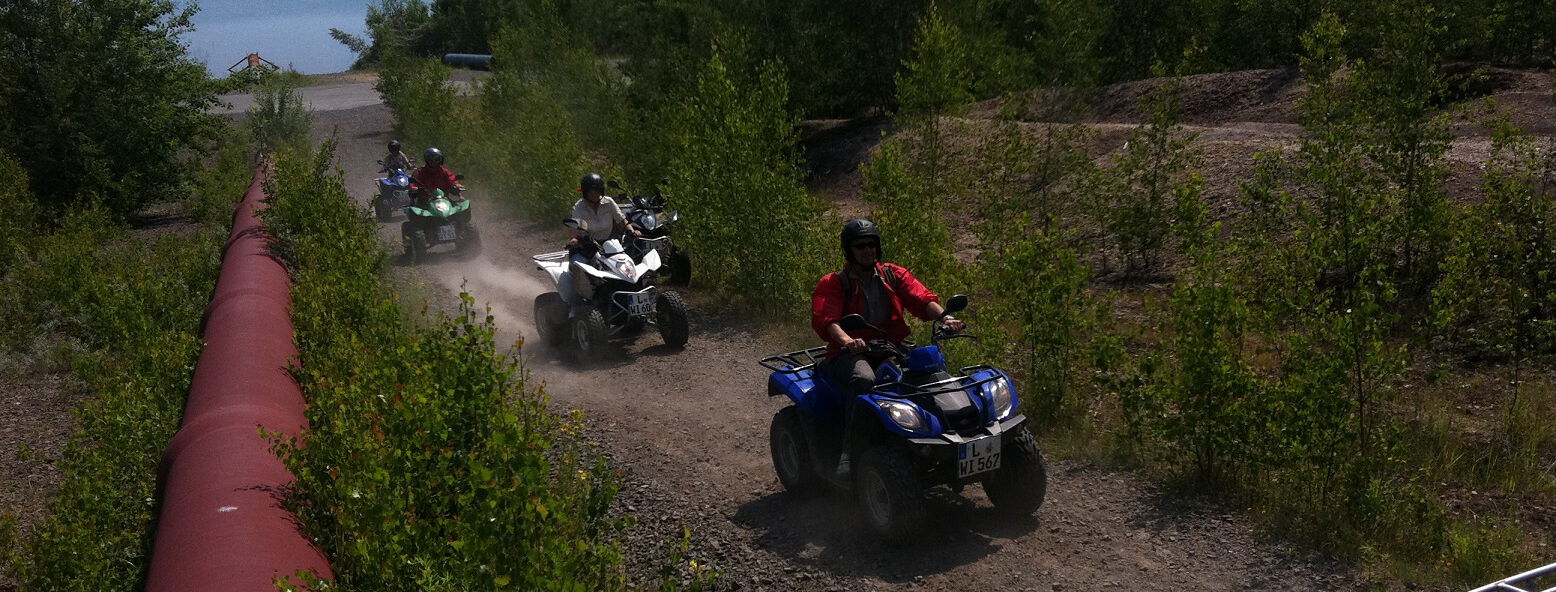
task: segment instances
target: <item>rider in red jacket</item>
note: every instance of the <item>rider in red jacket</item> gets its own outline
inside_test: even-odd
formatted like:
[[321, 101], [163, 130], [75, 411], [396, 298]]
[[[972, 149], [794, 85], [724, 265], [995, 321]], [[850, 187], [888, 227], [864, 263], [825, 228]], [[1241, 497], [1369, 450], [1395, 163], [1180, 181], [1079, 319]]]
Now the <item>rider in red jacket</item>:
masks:
[[[846, 223], [840, 236], [847, 264], [844, 270], [828, 274], [820, 279], [812, 295], [812, 329], [828, 344], [828, 360], [839, 358], [845, 348], [851, 354], [860, 354], [867, 349], [866, 340], [883, 338], [899, 344], [911, 334], [903, 314], [905, 309], [925, 322], [939, 317], [944, 311], [938, 297], [901, 266], [880, 261], [880, 234], [877, 226], [868, 220], [856, 219]], [[867, 331], [851, 336], [836, 323], [847, 314], [860, 314], [867, 321], [883, 330], [884, 334]], [[961, 321], [947, 316], [945, 320], [953, 329], [961, 330]]]
[[[841, 233], [841, 244], [847, 263], [843, 270], [822, 277], [813, 292], [811, 320], [813, 329], [828, 345], [828, 357], [816, 366], [845, 390], [847, 433], [852, 433], [857, 408], [852, 398], [870, 390], [876, 382], [875, 366], [881, 361], [869, 356], [867, 340], [886, 339], [899, 344], [911, 334], [903, 314], [904, 309], [926, 322], [942, 316], [945, 311], [938, 298], [902, 266], [880, 262], [881, 242], [878, 227], [868, 220], [856, 219], [846, 222]], [[858, 314], [882, 332], [864, 331], [850, 334], [837, 323], [848, 314]], [[849, 456], [845, 448], [836, 470], [841, 477], [849, 473]], [[949, 328], [960, 331], [963, 327], [962, 321], [946, 315], [943, 320]]]
[[445, 193], [457, 198], [463, 189], [456, 176], [453, 172], [443, 166], [444, 158], [442, 153], [438, 148], [430, 147], [424, 151], [424, 165], [412, 173], [412, 189], [423, 202], [433, 190], [442, 189]]

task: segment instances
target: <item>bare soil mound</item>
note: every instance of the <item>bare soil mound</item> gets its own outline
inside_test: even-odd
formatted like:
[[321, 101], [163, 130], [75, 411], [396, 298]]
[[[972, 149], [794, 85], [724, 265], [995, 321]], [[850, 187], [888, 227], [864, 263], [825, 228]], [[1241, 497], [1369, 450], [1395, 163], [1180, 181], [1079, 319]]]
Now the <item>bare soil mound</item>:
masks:
[[[1213, 214], [1225, 214], [1240, 181], [1247, 177], [1257, 153], [1298, 146], [1301, 132], [1297, 117], [1297, 106], [1307, 87], [1295, 67], [1194, 75], [1183, 78], [1182, 119], [1189, 130], [1200, 133], [1196, 143], [1204, 160], [1200, 171], [1206, 179]], [[1444, 68], [1452, 82], [1443, 109], [1464, 109], [1453, 128], [1457, 137], [1448, 155], [1452, 171], [1449, 188], [1452, 199], [1470, 201], [1478, 184], [1480, 168], [1490, 151], [1487, 131], [1470, 120], [1467, 114], [1478, 110], [1487, 98], [1509, 113], [1512, 122], [1538, 135], [1556, 135], [1556, 113], [1551, 76], [1548, 72], [1481, 67], [1471, 64], [1452, 64]], [[870, 206], [858, 200], [861, 184], [858, 166], [868, 160], [882, 139], [895, 131], [888, 118], [807, 121], [802, 125], [800, 142], [808, 169], [807, 186], [833, 200], [844, 215], [867, 214]], [[1089, 153], [1100, 160], [1122, 147], [1132, 131], [1147, 119], [1146, 101], [1167, 79], [1155, 78], [1110, 85], [1087, 91], [1044, 89], [1029, 91], [1021, 104], [1041, 105], [1074, 100], [1089, 107], [1062, 117], [1030, 108], [1015, 112], [1016, 119], [1035, 129], [1060, 124], [1081, 124], [1094, 132]], [[976, 152], [975, 137], [1008, 107], [1004, 98], [974, 103], [952, 129], [960, 128], [952, 142]]]

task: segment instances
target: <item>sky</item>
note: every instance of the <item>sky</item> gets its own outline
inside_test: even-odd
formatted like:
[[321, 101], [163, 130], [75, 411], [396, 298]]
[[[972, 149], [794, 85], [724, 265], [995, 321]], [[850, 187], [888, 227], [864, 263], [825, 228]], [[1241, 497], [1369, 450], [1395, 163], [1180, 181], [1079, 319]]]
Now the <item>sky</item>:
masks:
[[182, 36], [192, 58], [204, 62], [213, 75], [220, 77], [227, 75], [227, 68], [253, 52], [282, 67], [291, 67], [305, 74], [333, 73], [347, 70], [356, 56], [328, 35], [332, 27], [360, 36], [365, 36], [364, 16], [371, 0], [266, 0], [259, 2], [248, 0], [203, 0], [193, 20], [195, 30]]

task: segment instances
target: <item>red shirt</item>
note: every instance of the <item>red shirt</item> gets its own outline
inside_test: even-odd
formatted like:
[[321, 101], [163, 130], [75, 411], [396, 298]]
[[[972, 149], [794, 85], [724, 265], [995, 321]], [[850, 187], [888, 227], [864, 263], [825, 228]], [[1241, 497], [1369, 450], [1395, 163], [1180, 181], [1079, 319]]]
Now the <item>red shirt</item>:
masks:
[[416, 169], [413, 174], [412, 185], [413, 189], [425, 189], [429, 192], [436, 189], [440, 189], [446, 192], [461, 187], [452, 172], [440, 165], [434, 166], [429, 164]]
[[[867, 331], [848, 334], [852, 337], [868, 340], [882, 338], [899, 343], [911, 334], [903, 316], [903, 307], [922, 320], [931, 320], [927, 304], [940, 301], [938, 296], [931, 292], [906, 269], [894, 264], [877, 262], [876, 271], [880, 275], [889, 306], [889, 319], [879, 327], [884, 330], [884, 335]], [[827, 344], [829, 357], [842, 351], [842, 345], [833, 342], [827, 331], [828, 326], [849, 314], [865, 314], [865, 299], [862, 282], [852, 280], [848, 283], [850, 294], [845, 295], [841, 271], [822, 276], [813, 292], [811, 320], [813, 329]], [[895, 274], [896, 282], [888, 281], [887, 276]]]

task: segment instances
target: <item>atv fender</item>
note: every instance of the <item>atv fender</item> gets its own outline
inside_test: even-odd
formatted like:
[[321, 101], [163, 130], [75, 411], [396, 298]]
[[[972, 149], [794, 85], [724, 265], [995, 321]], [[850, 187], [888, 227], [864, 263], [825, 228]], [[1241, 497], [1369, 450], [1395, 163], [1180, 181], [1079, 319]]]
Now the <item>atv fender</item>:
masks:
[[[872, 411], [882, 427], [896, 435], [910, 438], [932, 436], [942, 433], [944, 429], [939, 420], [935, 415], [924, 410], [918, 405], [904, 399], [873, 394], [867, 394], [859, 396], [855, 404], [864, 405]], [[920, 429], [912, 432], [899, 425], [881, 405], [877, 404], [878, 401], [889, 401], [907, 404], [914, 408], [924, 426]]]

